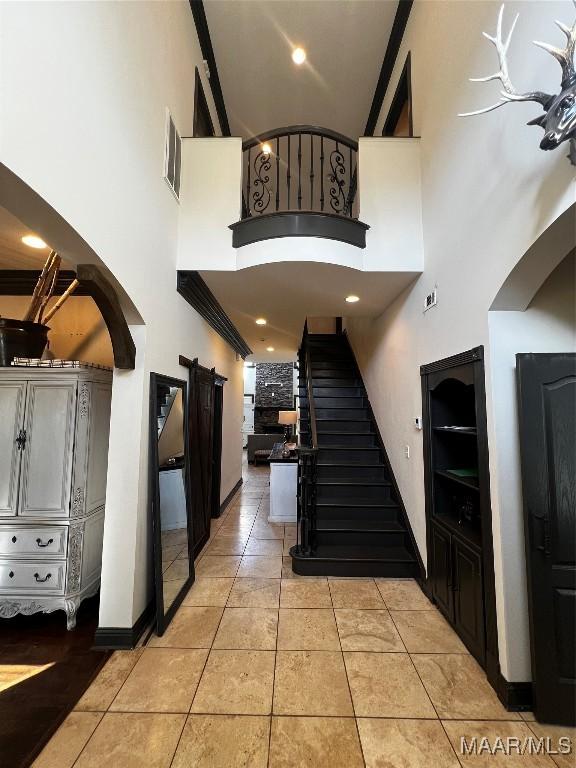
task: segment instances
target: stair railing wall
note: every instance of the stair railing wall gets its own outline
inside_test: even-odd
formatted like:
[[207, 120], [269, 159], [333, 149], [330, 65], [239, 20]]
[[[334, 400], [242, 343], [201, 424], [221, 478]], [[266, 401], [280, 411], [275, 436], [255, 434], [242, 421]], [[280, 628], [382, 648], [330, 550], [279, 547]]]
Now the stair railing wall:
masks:
[[242, 218], [287, 211], [309, 211], [358, 218], [357, 186], [357, 142], [339, 133], [315, 126], [299, 125], [273, 130], [247, 140], [243, 144]]
[[298, 472], [298, 507], [297, 546], [300, 555], [310, 554], [314, 549], [316, 525], [316, 499], [317, 461], [318, 445], [315, 409], [313, 393], [312, 371], [307, 327], [306, 323], [299, 356], [301, 371], [304, 375], [308, 405], [308, 419], [309, 423], [308, 440], [309, 445], [299, 449]]

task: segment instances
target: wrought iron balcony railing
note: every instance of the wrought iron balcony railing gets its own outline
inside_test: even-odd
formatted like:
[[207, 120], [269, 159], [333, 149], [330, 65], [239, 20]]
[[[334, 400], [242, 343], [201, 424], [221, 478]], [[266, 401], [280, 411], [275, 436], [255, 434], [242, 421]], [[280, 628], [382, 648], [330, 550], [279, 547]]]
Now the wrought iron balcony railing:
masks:
[[312, 126], [298, 125], [273, 130], [245, 141], [243, 145], [243, 219], [279, 212], [302, 211], [331, 214], [356, 219], [358, 215], [358, 206], [356, 198], [357, 182], [357, 142], [331, 130]]

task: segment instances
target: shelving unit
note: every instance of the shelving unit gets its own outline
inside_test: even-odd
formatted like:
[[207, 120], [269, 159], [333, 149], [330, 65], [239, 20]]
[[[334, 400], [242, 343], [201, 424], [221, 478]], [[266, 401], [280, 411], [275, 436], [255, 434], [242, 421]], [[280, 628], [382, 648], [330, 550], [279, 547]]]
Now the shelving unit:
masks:
[[498, 668], [492, 539], [484, 381], [483, 348], [479, 347], [468, 352], [421, 367], [422, 378], [428, 557], [428, 592], [480, 664], [495, 676]]

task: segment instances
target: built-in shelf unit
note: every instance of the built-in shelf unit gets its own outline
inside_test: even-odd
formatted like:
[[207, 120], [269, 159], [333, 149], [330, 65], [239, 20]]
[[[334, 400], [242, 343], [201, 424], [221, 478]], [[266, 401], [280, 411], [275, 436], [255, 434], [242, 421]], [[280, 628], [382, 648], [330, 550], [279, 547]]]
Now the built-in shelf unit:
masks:
[[495, 674], [497, 669], [497, 649], [492, 536], [485, 403], [483, 348], [479, 347], [465, 353], [421, 367], [422, 378], [428, 560], [427, 588], [431, 597], [478, 661]]

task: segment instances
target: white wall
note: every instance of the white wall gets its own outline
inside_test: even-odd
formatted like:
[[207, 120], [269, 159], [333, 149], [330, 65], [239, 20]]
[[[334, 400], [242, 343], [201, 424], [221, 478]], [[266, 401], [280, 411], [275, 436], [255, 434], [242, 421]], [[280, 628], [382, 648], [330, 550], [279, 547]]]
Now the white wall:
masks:
[[[574, 200], [573, 169], [566, 158], [567, 147], [548, 154], [538, 148], [542, 130], [524, 124], [542, 112], [538, 104], [515, 104], [476, 118], [458, 118], [456, 114], [496, 102], [498, 84], [471, 84], [466, 78], [490, 74], [498, 68], [493, 49], [481, 32], [494, 32], [499, 2], [442, 2], [417, 0], [413, 8], [375, 133], [379, 135], [407, 55], [411, 50], [414, 133], [421, 137], [422, 209], [425, 267], [423, 275], [375, 321], [349, 320], [347, 325], [423, 559], [426, 561], [422, 436], [413, 426], [413, 417], [422, 413], [419, 366], [482, 344], [486, 347], [488, 385], [492, 375], [488, 309], [510, 272], [535, 241]], [[507, 3], [505, 29], [517, 10], [521, 12], [509, 56], [510, 75], [520, 89], [558, 90], [561, 69], [551, 57], [531, 44], [532, 39], [543, 39], [558, 44], [564, 38], [553, 22], [556, 17], [570, 23], [575, 12], [570, 2]], [[495, 557], [501, 671], [509, 681], [530, 680], [525, 604], [518, 608], [518, 588], [522, 563], [516, 560], [514, 578], [502, 569], [501, 555]], [[505, 484], [504, 468], [493, 462], [498, 439], [490, 415], [493, 392], [488, 388], [493, 524], [496, 548], [502, 527], [502, 552], [508, 548], [506, 537], [518, 538], [518, 531], [499, 524], [506, 511], [500, 508], [499, 482], [508, 493], [517, 492]], [[437, 284], [438, 305], [423, 314], [424, 297]], [[404, 458], [404, 445], [411, 445], [411, 459]]]
[[[37, 192], [90, 244], [128, 293], [146, 325], [131, 326], [137, 349], [136, 370], [114, 372], [100, 621], [100, 626], [131, 627], [150, 599], [150, 548], [147, 498], [148, 381], [150, 370], [185, 378], [187, 371], [178, 365], [178, 354], [195, 358], [228, 378], [224, 394], [222, 497], [226, 496], [241, 476], [242, 364], [228, 345], [175, 293], [179, 205], [162, 178], [166, 106], [170, 108], [181, 136], [191, 135], [194, 109], [194, 65], [198, 65], [215, 124], [217, 120], [189, 5], [185, 0], [170, 2], [107, 3], [57, 2], [0, 3], [0, 160]], [[75, 253], [62, 253], [67, 260], [75, 264]]]

